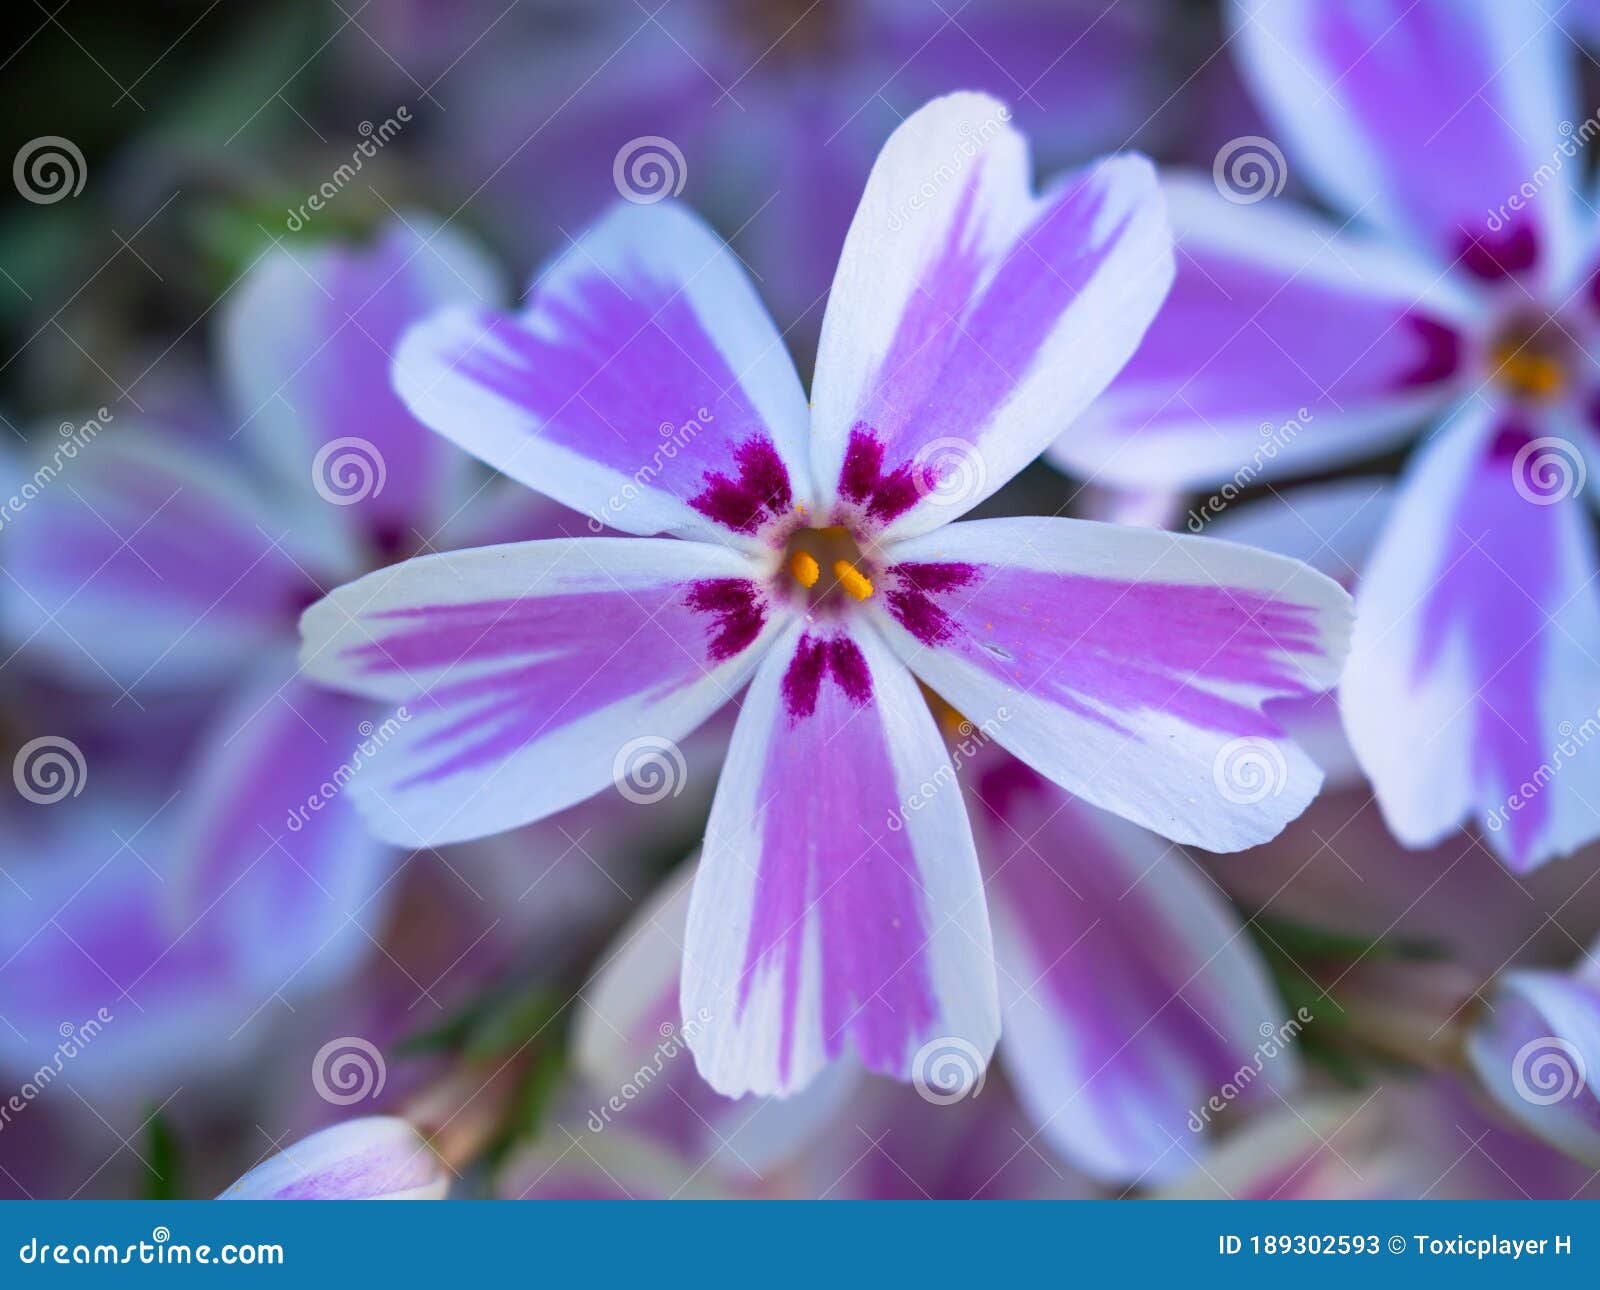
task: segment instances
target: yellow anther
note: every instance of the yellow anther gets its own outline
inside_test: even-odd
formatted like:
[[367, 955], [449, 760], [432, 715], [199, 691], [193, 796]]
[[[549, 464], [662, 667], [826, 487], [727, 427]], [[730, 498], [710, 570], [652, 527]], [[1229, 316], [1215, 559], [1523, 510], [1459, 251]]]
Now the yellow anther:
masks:
[[1543, 401], [1559, 395], [1566, 386], [1566, 371], [1559, 358], [1525, 344], [1505, 343], [1497, 347], [1493, 359], [1498, 379], [1515, 393], [1529, 399]]
[[797, 551], [790, 556], [789, 569], [794, 579], [807, 589], [814, 587], [820, 578], [820, 567], [817, 561], [809, 552]]
[[832, 570], [838, 582], [848, 594], [859, 601], [866, 601], [873, 593], [873, 586], [869, 578], [864, 575], [848, 560], [838, 559], [833, 563]]

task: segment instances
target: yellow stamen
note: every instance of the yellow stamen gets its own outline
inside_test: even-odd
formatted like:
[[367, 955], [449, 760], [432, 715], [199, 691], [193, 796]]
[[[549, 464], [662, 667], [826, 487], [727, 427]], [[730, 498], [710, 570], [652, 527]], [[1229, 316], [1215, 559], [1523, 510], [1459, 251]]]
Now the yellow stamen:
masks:
[[1497, 347], [1494, 357], [1497, 378], [1518, 394], [1536, 400], [1547, 400], [1560, 394], [1566, 385], [1566, 375], [1563, 364], [1557, 357], [1527, 345], [1507, 342]]
[[804, 587], [809, 589], [815, 586], [820, 577], [820, 567], [816, 559], [807, 551], [796, 551], [790, 556], [789, 567], [791, 575]]
[[848, 560], [838, 559], [833, 563], [832, 570], [839, 583], [848, 594], [859, 601], [866, 601], [873, 593], [873, 586], [869, 578], [864, 575]]

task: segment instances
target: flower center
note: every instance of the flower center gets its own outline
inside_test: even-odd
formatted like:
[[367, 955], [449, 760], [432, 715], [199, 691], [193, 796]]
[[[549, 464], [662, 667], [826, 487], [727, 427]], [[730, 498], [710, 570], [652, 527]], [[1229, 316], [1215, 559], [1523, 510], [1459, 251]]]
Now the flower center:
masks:
[[843, 526], [797, 529], [788, 539], [784, 554], [784, 567], [812, 609], [830, 603], [843, 603], [845, 598], [866, 602], [874, 593], [873, 567], [863, 555], [853, 534]]
[[1488, 358], [1492, 379], [1516, 398], [1533, 402], [1547, 402], [1565, 393], [1569, 383], [1570, 344], [1560, 325], [1553, 318], [1541, 317], [1515, 319], [1502, 329], [1491, 345]]

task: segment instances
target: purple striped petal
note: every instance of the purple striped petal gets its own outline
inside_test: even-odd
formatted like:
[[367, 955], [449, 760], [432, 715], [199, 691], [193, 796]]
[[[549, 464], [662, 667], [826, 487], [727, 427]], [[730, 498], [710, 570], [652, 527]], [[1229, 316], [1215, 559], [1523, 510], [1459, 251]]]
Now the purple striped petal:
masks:
[[1136, 353], [1105, 394], [1052, 448], [1052, 458], [1066, 470], [1126, 486], [1204, 486], [1232, 481], [1235, 492], [1251, 484], [1373, 454], [1414, 431], [1418, 420], [1441, 409], [1473, 374], [1489, 312], [1468, 291], [1410, 255], [1340, 231], [1332, 224], [1280, 202], [1241, 207], [1220, 197], [1209, 181], [1182, 179], [1164, 185], [1180, 254], [1174, 288]]
[[401, 724], [363, 700], [321, 689], [294, 676], [286, 657], [263, 666], [222, 705], [194, 755], [195, 770], [174, 812], [173, 860], [178, 879], [167, 895], [183, 925], [198, 919], [209, 932], [227, 937], [241, 973], [266, 989], [301, 996], [344, 974], [386, 926], [388, 880], [398, 857], [371, 835], [345, 793], [348, 780], [365, 759], [395, 736]]
[[1519, 873], [1600, 835], [1593, 804], [1600, 786], [1583, 747], [1593, 732], [1600, 673], [1589, 643], [1600, 638], [1600, 606], [1595, 593], [1596, 553], [1586, 508], [1576, 492], [1583, 482], [1583, 448], [1577, 431], [1563, 438], [1564, 423], [1474, 407], [1461, 413], [1411, 465], [1386, 531], [1357, 590], [1357, 627], [1341, 697], [1347, 732], [1396, 836], [1410, 847], [1437, 843], [1466, 819], [1478, 820], [1494, 852]]
[[602, 967], [586, 988], [574, 1027], [574, 1066], [581, 1073], [588, 1110], [584, 1126], [591, 1135], [609, 1132], [618, 1124], [668, 1144], [734, 1182], [752, 1186], [823, 1133], [855, 1089], [860, 1074], [851, 1063], [837, 1062], [798, 1095], [783, 1098], [733, 1100], [715, 1092], [700, 1076], [687, 1048], [710, 1018], [679, 1013], [679, 988], [694, 864], [686, 863], [642, 906], [603, 957]]
[[912, 678], [870, 629], [850, 630], [837, 623], [793, 625], [762, 666], [744, 702], [712, 813], [689, 914], [681, 1000], [683, 1016], [708, 1018], [691, 1044], [702, 1075], [723, 1094], [790, 1093], [808, 1084], [827, 1062], [853, 1052], [869, 1070], [906, 1079], [931, 1044], [955, 1042], [981, 1071], [999, 1034], [988, 920], [965, 812], [938, 732]]
[[1121, 156], [1064, 177], [1039, 198], [1031, 196], [1026, 146], [1002, 103], [978, 94], [957, 94], [932, 102], [897, 129], [878, 159], [847, 239], [824, 321], [814, 386], [813, 468], [826, 504], [842, 500], [860, 512], [862, 523], [903, 536], [928, 530], [978, 504], [1024, 467], [1096, 397], [1133, 352], [1172, 280], [1170, 239], [1152, 169], [1141, 157]]
[[466, 498], [471, 461], [418, 422], [395, 395], [389, 370], [404, 329], [447, 304], [493, 306], [502, 297], [493, 270], [473, 244], [427, 215], [412, 213], [388, 221], [368, 248], [343, 244], [281, 245], [258, 263], [229, 297], [222, 322], [225, 366], [241, 430], [289, 491], [329, 507], [387, 558], [433, 542], [436, 531]]
[[634, 801], [659, 799], [682, 788], [683, 758], [676, 744], [737, 692], [782, 621], [748, 560], [723, 546], [667, 540], [597, 538], [532, 542], [424, 557], [374, 573], [337, 591], [305, 615], [303, 662], [309, 676], [405, 707], [406, 719], [356, 776], [355, 797], [376, 833], [402, 845], [462, 840], [522, 825], [576, 803], [614, 782]]
[[1102, 1181], [1154, 1183], [1179, 1175], [1204, 1153], [1213, 1106], [1257, 1107], [1293, 1085], [1299, 1070], [1290, 1043], [1299, 1028], [1286, 1014], [1241, 923], [1185, 856], [1153, 835], [1090, 810], [1013, 758], [997, 751], [980, 762], [972, 783], [974, 826], [991, 896], [1005, 1010], [1002, 1055], [1009, 1076], [1041, 1134], [1067, 1158]]
[[243, 1068], [254, 1056], [258, 1029], [245, 1026], [263, 1005], [259, 987], [239, 984], [232, 972], [232, 948], [218, 923], [173, 919], [170, 907], [170, 829], [167, 816], [136, 796], [123, 800], [105, 785], [105, 768], [90, 767], [101, 779], [88, 781], [83, 797], [29, 809], [68, 815], [19, 847], [17, 831], [7, 830], [6, 897], [0, 903], [0, 1063], [13, 1087], [46, 1066], [109, 1114], [148, 1099], [158, 1103], [183, 1084]]
[[248, 1171], [217, 1198], [223, 1200], [443, 1200], [451, 1179], [440, 1161], [410, 1123], [394, 1117], [367, 1117], [339, 1124], [312, 1134]]
[[1177, 841], [1232, 851], [1266, 840], [1302, 811], [1320, 786], [1321, 773], [1262, 708], [1269, 700], [1306, 697], [1333, 685], [1344, 655], [1350, 599], [1335, 583], [1294, 560], [1206, 539], [1064, 519], [999, 519], [962, 524], [897, 546], [889, 553], [882, 607], [873, 611], [897, 651], [923, 680], [999, 743], [1076, 795]]
[[229, 676], [268, 643], [290, 639], [296, 617], [319, 590], [311, 579], [348, 568], [348, 555], [330, 533], [292, 523], [265, 500], [241, 469], [174, 435], [119, 427], [94, 442], [74, 460], [47, 463], [57, 474], [6, 533], [8, 570], [16, 580], [9, 613], [21, 639], [91, 684], [185, 686]]
[[539, 278], [530, 306], [515, 317], [468, 308], [444, 312], [407, 334], [395, 365], [395, 381], [401, 396], [422, 420], [493, 467], [589, 515], [599, 525], [632, 533], [685, 532], [743, 545], [812, 496], [805, 456], [807, 410], [801, 386], [779, 336], [732, 253], [706, 226], [677, 205], [622, 206], [597, 224]]
[[1516, 970], [1501, 976], [1489, 1002], [1489, 1010], [1468, 1039], [1468, 1056], [1476, 1076], [1506, 1114], [1528, 1132], [1590, 1166], [1600, 1168], [1600, 1096], [1591, 1080], [1600, 1079], [1600, 977], [1590, 959], [1583, 970], [1569, 974], [1550, 971]]
[[1568, 254], [1574, 202], [1583, 167], [1560, 162], [1561, 125], [1579, 121], [1575, 47], [1538, 0], [1380, 0], [1360, 5], [1313, 0], [1233, 0], [1233, 18], [1243, 69], [1282, 134], [1287, 153], [1335, 205], [1403, 232], [1431, 250], [1437, 260], [1492, 282], [1511, 274], [1547, 273]]

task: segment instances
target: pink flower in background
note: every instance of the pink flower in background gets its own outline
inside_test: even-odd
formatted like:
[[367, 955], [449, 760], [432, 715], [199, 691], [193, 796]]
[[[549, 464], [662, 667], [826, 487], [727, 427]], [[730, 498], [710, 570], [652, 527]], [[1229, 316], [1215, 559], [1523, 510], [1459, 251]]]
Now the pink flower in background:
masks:
[[[408, 708], [413, 718], [360, 772], [357, 797], [376, 831], [397, 843], [429, 844], [507, 830], [604, 789], [641, 739], [669, 748], [747, 685], [689, 909], [681, 1008], [713, 1018], [693, 1045], [700, 1071], [722, 1093], [795, 1091], [849, 1049], [870, 1069], [908, 1079], [915, 1054], [932, 1039], [955, 1036], [987, 1060], [1000, 1026], [986, 903], [967, 817], [919, 678], [1021, 759], [1081, 797], [1176, 839], [1232, 850], [1269, 838], [1314, 797], [1321, 775], [1261, 709], [1269, 698], [1312, 694], [1335, 681], [1348, 627], [1348, 597], [1324, 576], [1275, 555], [1168, 534], [1051, 518], [949, 522], [996, 491], [1089, 405], [1135, 348], [1170, 282], [1169, 240], [1151, 167], [1132, 156], [1103, 161], [1031, 195], [1025, 146], [1000, 102], [969, 93], [935, 101], [897, 131], [878, 160], [847, 240], [824, 325], [811, 403], [737, 261], [703, 225], [672, 203], [618, 209], [544, 272], [525, 311], [449, 310], [407, 334], [394, 364], [397, 388], [418, 417], [495, 467], [618, 530], [675, 537], [537, 542], [419, 558], [345, 586], [305, 614], [303, 662], [310, 675]], [[1241, 750], [1274, 768], [1269, 792], [1236, 791], [1229, 774]]]
[[[1233, 47], [1283, 143], [1246, 139], [1219, 158], [1213, 182], [1175, 177], [1168, 186], [1181, 266], [1169, 301], [1134, 358], [1082, 426], [1054, 448], [1058, 462], [1110, 484], [1226, 489], [1324, 469], [1392, 450], [1424, 423], [1436, 426], [1412, 458], [1357, 590], [1357, 626], [1340, 698], [1346, 729], [1393, 832], [1410, 847], [1429, 847], [1474, 820], [1505, 864], [1520, 873], [1600, 835], [1600, 754], [1582, 752], [1573, 733], [1593, 727], [1600, 681], [1597, 561], [1584, 480], [1593, 459], [1600, 378], [1591, 355], [1600, 339], [1596, 222], [1582, 190], [1584, 169], [1573, 41], [1536, 0], [1233, 0]], [[1350, 217], [1338, 225], [1271, 196], [1292, 174]]]

